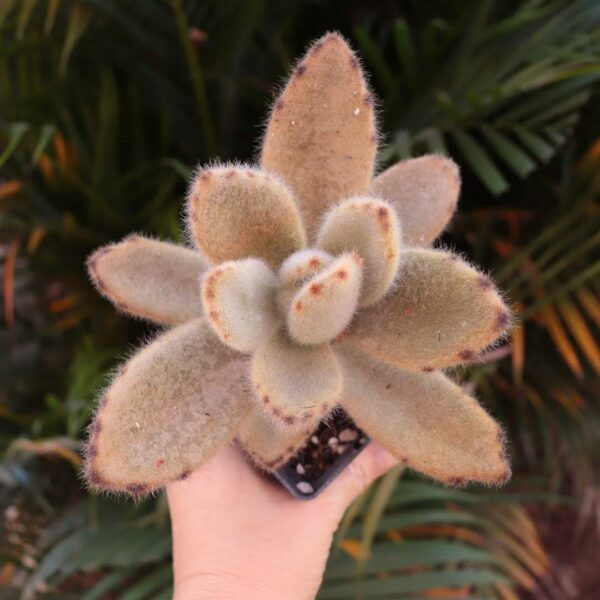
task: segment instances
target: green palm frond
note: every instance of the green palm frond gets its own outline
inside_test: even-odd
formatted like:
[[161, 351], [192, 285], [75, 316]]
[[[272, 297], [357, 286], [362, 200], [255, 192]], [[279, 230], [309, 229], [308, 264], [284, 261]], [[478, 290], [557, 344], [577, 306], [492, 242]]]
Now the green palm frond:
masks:
[[[346, 519], [343, 525], [343, 536], [337, 540], [338, 549], [330, 559], [323, 588], [318, 597], [326, 599], [379, 598], [412, 596], [429, 597], [444, 590], [449, 594], [461, 590], [469, 592], [468, 597], [494, 598], [497, 590], [510, 590], [516, 583], [524, 589], [534, 589], [538, 578], [547, 571], [548, 561], [531, 518], [521, 504], [517, 493], [503, 495], [443, 489], [428, 482], [402, 479], [388, 496], [389, 478], [380, 481], [370, 493], [370, 501], [364, 501], [350, 522]], [[380, 515], [379, 506], [382, 488], [387, 499], [384, 516]], [[365, 548], [365, 531], [369, 542]]]
[[29, 600], [35, 596], [35, 591], [42, 585], [49, 590], [59, 590], [62, 583], [77, 573], [98, 573], [99, 584], [84, 598], [102, 598], [104, 594], [115, 589], [122, 590], [127, 579], [127, 591], [118, 597], [131, 600], [161, 597], [165, 590], [172, 594], [172, 572], [170, 564], [163, 561], [170, 559], [171, 543], [169, 526], [164, 517], [164, 504], [156, 506], [155, 513], [162, 515], [157, 521], [148, 510], [147, 506], [133, 510], [129, 507], [104, 500], [90, 499], [55, 522], [42, 541], [39, 550], [41, 556], [38, 566], [24, 587], [21, 600]]
[[462, 22], [452, 23], [437, 19], [414, 33], [403, 19], [374, 35], [363, 26], [354, 30], [357, 40], [373, 69], [376, 82], [393, 101], [386, 104], [386, 121], [394, 132], [387, 154], [388, 159], [403, 158], [426, 152], [457, 152], [492, 194], [501, 194], [510, 187], [510, 175], [522, 179], [552, 157], [572, 133], [582, 108], [590, 98], [592, 87], [600, 77], [600, 34], [597, 26], [600, 16], [598, 4], [587, 0], [571, 2], [524, 2], [514, 13], [495, 21], [491, 17], [499, 7], [490, 1], [479, 3], [473, 15], [466, 7]]

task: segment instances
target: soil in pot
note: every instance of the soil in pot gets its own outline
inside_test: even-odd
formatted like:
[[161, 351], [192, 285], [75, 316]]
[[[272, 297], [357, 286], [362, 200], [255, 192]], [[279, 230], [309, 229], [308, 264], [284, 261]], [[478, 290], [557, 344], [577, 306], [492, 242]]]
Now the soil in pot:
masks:
[[329, 420], [323, 421], [308, 441], [305, 447], [289, 462], [274, 473], [275, 478], [295, 497], [306, 500], [314, 498], [324, 490], [347, 465], [368, 445], [369, 439], [343, 410], [338, 409]]

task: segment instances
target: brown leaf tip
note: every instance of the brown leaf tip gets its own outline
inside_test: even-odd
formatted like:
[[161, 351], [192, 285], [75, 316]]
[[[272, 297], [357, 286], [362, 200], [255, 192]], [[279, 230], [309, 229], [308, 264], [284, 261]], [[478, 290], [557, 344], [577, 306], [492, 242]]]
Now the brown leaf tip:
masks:
[[99, 248], [95, 251], [87, 258], [86, 263], [88, 270], [94, 281], [100, 288], [101, 284], [97, 275], [97, 265], [100, 258], [108, 253], [113, 249], [112, 245], [108, 245]]
[[389, 217], [389, 212], [387, 208], [383, 206], [379, 208], [377, 212], [378, 216], [381, 220], [387, 220]]
[[97, 448], [95, 443], [91, 442], [92, 443], [88, 443], [85, 449], [85, 455], [88, 460], [92, 460], [96, 457], [97, 453]]
[[307, 69], [306, 63], [302, 63], [297, 66], [297, 67], [294, 74], [296, 77], [302, 77], [305, 73]]
[[99, 488], [107, 488], [109, 487], [104, 479], [103, 479], [95, 468], [90, 466], [87, 471], [86, 476], [88, 482], [91, 486]]
[[466, 481], [464, 478], [460, 477], [454, 477], [456, 478], [451, 478], [448, 482], [449, 485], [456, 487], [463, 487], [466, 485]]
[[315, 43], [312, 47], [311, 50], [313, 54], [317, 54], [323, 47], [328, 40], [327, 36], [326, 38], [322, 38]]
[[505, 432], [502, 428], [498, 430], [497, 438], [498, 442], [503, 449], [506, 445], [507, 441], [507, 437]]
[[501, 475], [497, 481], [498, 486], [499, 485], [504, 485], [510, 480], [512, 473], [512, 472], [509, 466], [506, 466], [506, 467]]
[[475, 358], [476, 354], [471, 350], [465, 349], [458, 354], [459, 358], [464, 361], [471, 361]]
[[285, 458], [283, 456], [279, 456], [277, 457], [271, 461], [265, 462], [264, 463], [258, 460], [257, 459], [258, 464], [269, 470], [273, 469], [279, 465], [284, 462]]
[[511, 316], [509, 311], [506, 308], [502, 307], [498, 309], [496, 320], [496, 324], [495, 327], [497, 331], [504, 331], [510, 326], [511, 322]]
[[322, 39], [324, 43], [334, 42], [338, 42], [345, 43], [345, 41], [342, 35], [337, 32], [328, 32]]
[[477, 283], [480, 288], [484, 290], [489, 290], [494, 288], [494, 284], [491, 278], [486, 274], [480, 274], [477, 280]]
[[139, 234], [134, 233], [130, 233], [121, 241], [126, 242], [135, 242], [139, 241], [143, 239]]
[[353, 261], [359, 266], [362, 266], [364, 261], [363, 262], [363, 258], [356, 252], [353, 252], [351, 256]]
[[129, 484], [125, 489], [130, 495], [135, 496], [139, 496], [143, 494], [148, 493], [149, 489], [148, 487], [142, 484]]

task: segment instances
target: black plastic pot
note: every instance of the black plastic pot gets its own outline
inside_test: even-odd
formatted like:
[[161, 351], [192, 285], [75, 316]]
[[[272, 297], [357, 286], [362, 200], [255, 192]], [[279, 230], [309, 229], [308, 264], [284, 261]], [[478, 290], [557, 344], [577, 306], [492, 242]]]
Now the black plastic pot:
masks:
[[[357, 428], [343, 411], [339, 411], [330, 424], [324, 423], [309, 440], [305, 449], [274, 473], [274, 477], [296, 498], [304, 500], [309, 500], [318, 496], [358, 455], [368, 444], [370, 440], [362, 431]], [[335, 450], [340, 449], [340, 453], [323, 443], [330, 434], [334, 436], [341, 430], [356, 435], [355, 439], [351, 441], [339, 440], [335, 437], [329, 439], [336, 442], [333, 447]], [[325, 468], [314, 469], [314, 460], [327, 463]]]

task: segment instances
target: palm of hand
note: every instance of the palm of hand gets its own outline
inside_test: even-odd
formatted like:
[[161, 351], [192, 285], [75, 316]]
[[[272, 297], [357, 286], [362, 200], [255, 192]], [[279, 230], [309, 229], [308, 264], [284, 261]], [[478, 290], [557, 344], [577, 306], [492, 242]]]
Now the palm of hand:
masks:
[[373, 480], [395, 464], [396, 460], [376, 443], [372, 444], [348, 467], [322, 495], [309, 502], [297, 502], [282, 488], [252, 468], [239, 450], [233, 446], [225, 448], [186, 480], [168, 485], [168, 496], [172, 519], [176, 600], [200, 600], [204, 598], [228, 598], [302, 600], [314, 598], [321, 581], [333, 534], [347, 506]]

